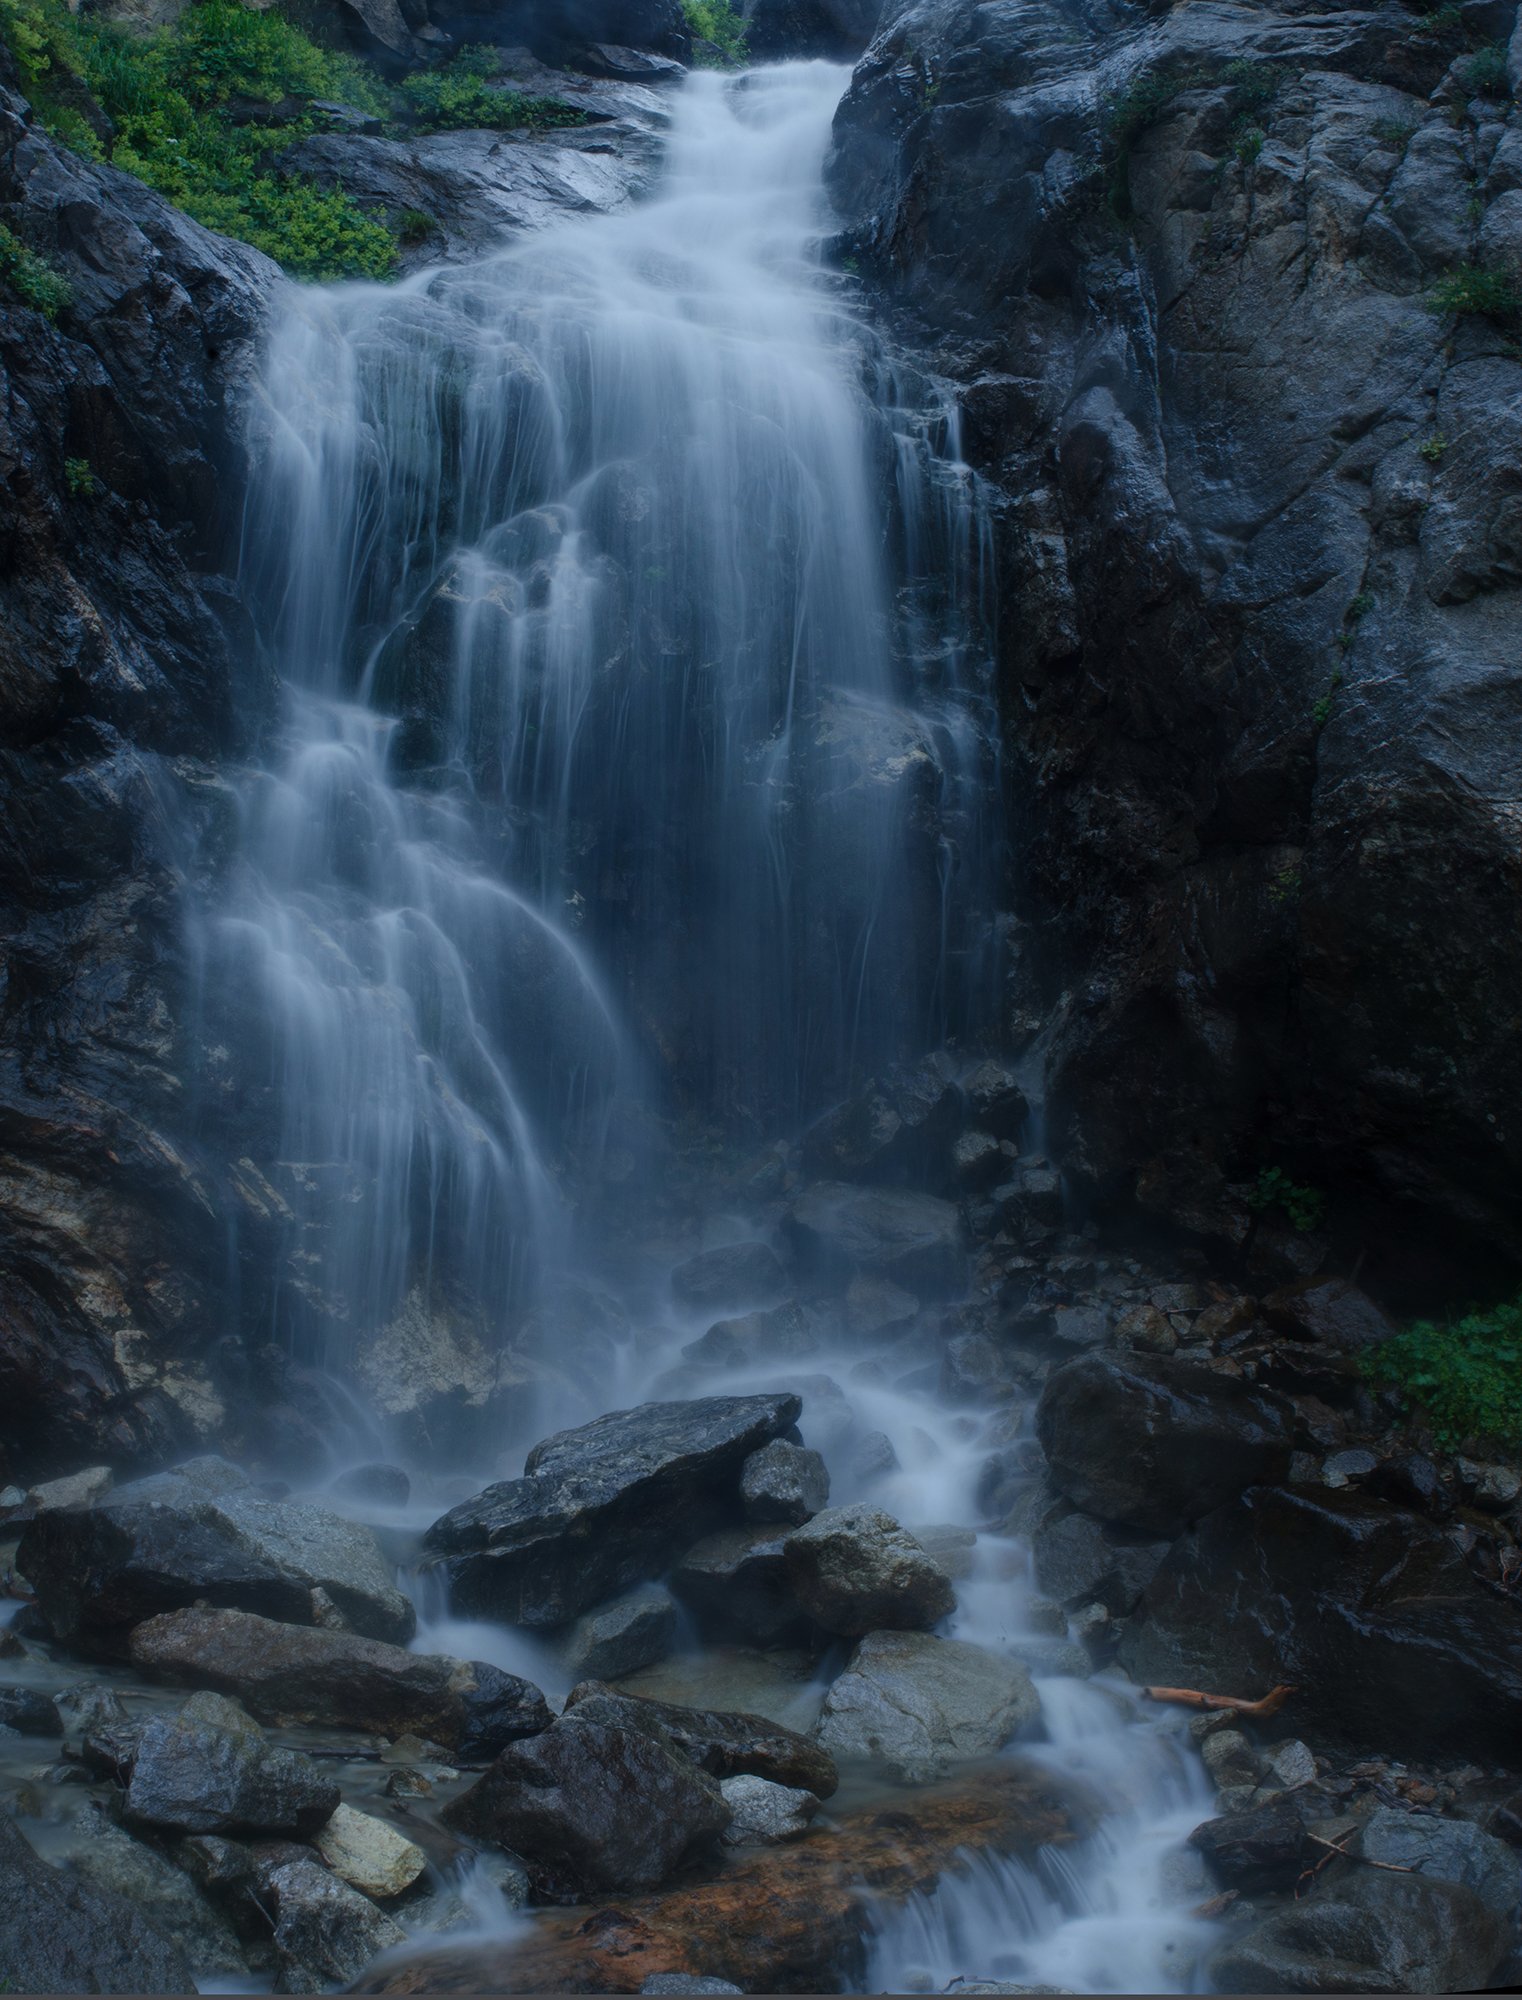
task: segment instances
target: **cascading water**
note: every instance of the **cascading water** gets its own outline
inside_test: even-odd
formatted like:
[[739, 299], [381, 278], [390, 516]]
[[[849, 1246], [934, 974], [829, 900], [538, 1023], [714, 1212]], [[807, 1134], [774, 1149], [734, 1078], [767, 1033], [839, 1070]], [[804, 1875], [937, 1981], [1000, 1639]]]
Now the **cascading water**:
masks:
[[822, 162], [843, 71], [799, 63], [734, 81], [698, 74], [682, 91], [658, 196], [611, 219], [572, 219], [498, 255], [389, 288], [350, 287], [295, 299], [273, 342], [264, 383], [271, 443], [246, 519], [246, 568], [289, 703], [275, 755], [247, 789], [232, 894], [203, 927], [208, 999], [268, 1079], [265, 1169], [288, 1219], [274, 1322], [304, 1353], [330, 1362], [396, 1312], [409, 1287], [447, 1285], [502, 1318], [561, 1253], [567, 1177], [590, 1153], [618, 1090], [758, 1132], [783, 1130], [889, 1058], [939, 1043], [992, 1001], [996, 796], [975, 621], [984, 549], [971, 476], [929, 446], [937, 412], [906, 412], [894, 374], [820, 269]]
[[[250, 1120], [249, 1179], [281, 1232], [270, 1317], [296, 1350], [335, 1369], [416, 1297], [466, 1300], [498, 1343], [586, 1234], [598, 1144], [621, 1100], [747, 1135], [786, 1132], [883, 1064], [976, 1033], [998, 1003], [999, 784], [988, 710], [987, 524], [946, 408], [924, 380], [899, 375], [823, 265], [822, 164], [844, 71], [793, 63], [735, 79], [695, 75], [676, 99], [665, 179], [653, 199], [610, 219], [570, 219], [502, 253], [386, 288], [352, 287], [293, 299], [265, 371], [270, 449], [247, 514], [246, 565], [287, 701], [267, 765], [244, 788], [229, 897], [200, 924], [205, 1004], [265, 1083]], [[1068, 1678], [1075, 1647], [1027, 1621], [1029, 1550], [985, 1533], [960, 1594], [958, 1634], [1028, 1661], [1041, 1678], [1048, 1758], [1087, 1777], [1117, 1813], [1083, 1848], [1039, 1868], [985, 1861], [881, 1922], [867, 1985], [935, 1990], [964, 1970], [1101, 1990], [1188, 1985], [1200, 1938], [1163, 1865], [1204, 1807], [1203, 1777], [1174, 1725], [1141, 1719], [1125, 1690]], [[837, 1501], [867, 1496], [919, 1529], [981, 1523], [975, 1480], [985, 1452], [1014, 1433], [934, 1404], [889, 1339], [879, 1354], [834, 1326], [808, 1366], [803, 1433], [830, 1457]], [[681, 1351], [703, 1327], [658, 1301], [567, 1421], [658, 1395], [779, 1386], [776, 1365], [703, 1373]], [[459, 1627], [428, 1601], [418, 1644], [494, 1661], [558, 1691], [554, 1646], [488, 1626]], [[886, 1444], [871, 1470], [856, 1449], [865, 1434]]]

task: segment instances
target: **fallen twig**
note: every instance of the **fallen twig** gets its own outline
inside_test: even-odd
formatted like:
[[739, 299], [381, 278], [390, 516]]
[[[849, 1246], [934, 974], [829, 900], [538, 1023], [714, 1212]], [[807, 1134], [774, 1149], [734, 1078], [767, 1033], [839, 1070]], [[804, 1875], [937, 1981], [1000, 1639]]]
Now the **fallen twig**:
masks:
[[1336, 1858], [1341, 1857], [1389, 1872], [1413, 1873], [1420, 1872], [1412, 1867], [1376, 1861], [1360, 1853], [1354, 1853], [1340, 1843], [1308, 1833], [1306, 1837], [1316, 1845], [1328, 1851], [1313, 1866], [1303, 1871], [1297, 1879], [1294, 1892], [1297, 1900], [1301, 1897], [1303, 1883], [1313, 1880]]
[[1296, 1688], [1290, 1684], [1281, 1684], [1272, 1689], [1269, 1694], [1255, 1701], [1231, 1696], [1215, 1695], [1195, 1690], [1165, 1687], [1144, 1687], [1140, 1691], [1143, 1696], [1157, 1701], [1174, 1703], [1207, 1711], [1236, 1713], [1246, 1719], [1265, 1719], [1279, 1712]]

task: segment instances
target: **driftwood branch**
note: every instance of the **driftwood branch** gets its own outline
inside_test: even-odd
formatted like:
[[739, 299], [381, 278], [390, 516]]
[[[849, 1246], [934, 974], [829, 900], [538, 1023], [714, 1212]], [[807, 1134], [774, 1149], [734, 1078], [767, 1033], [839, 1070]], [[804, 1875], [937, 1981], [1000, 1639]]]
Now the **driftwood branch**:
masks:
[[1320, 1859], [1297, 1878], [1295, 1893], [1297, 1901], [1302, 1892], [1303, 1885], [1314, 1880], [1335, 1858], [1340, 1857], [1388, 1872], [1415, 1873], [1419, 1871], [1409, 1866], [1380, 1862], [1359, 1853], [1355, 1854], [1343, 1845], [1308, 1832], [1306, 1837], [1314, 1844], [1326, 1850]]
[[1211, 1694], [1195, 1690], [1165, 1687], [1145, 1687], [1140, 1690], [1143, 1696], [1156, 1701], [1172, 1703], [1206, 1711], [1235, 1713], [1245, 1719], [1265, 1719], [1277, 1714], [1296, 1689], [1292, 1684], [1281, 1684], [1272, 1689], [1269, 1694], [1257, 1700]]

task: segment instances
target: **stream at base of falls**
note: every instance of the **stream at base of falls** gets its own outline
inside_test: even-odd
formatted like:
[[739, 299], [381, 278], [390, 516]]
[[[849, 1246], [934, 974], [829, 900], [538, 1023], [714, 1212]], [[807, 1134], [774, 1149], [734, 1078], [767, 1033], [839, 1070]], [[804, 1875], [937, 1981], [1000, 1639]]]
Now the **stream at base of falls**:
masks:
[[[1008, 1008], [1008, 933], [986, 502], [958, 453], [951, 402], [872, 333], [847, 273], [829, 271], [822, 171], [844, 70], [804, 63], [687, 81], [673, 100], [664, 180], [649, 199], [609, 217], [574, 217], [472, 264], [295, 297], [273, 335], [263, 388], [264, 472], [249, 502], [244, 566], [286, 702], [266, 757], [238, 790], [225, 894], [196, 913], [200, 1009], [262, 1084], [231, 1110], [209, 1090], [206, 1119], [242, 1118], [261, 1220], [230, 1234], [249, 1319], [305, 1369], [329, 1462], [296, 1491], [372, 1524], [407, 1576], [420, 1531], [463, 1496], [516, 1473], [536, 1439], [641, 1401], [796, 1389], [802, 1437], [829, 1465], [832, 1505], [867, 1500], [922, 1537], [957, 1576], [958, 1608], [942, 1631], [1029, 1668], [1041, 1715], [1004, 1754], [1082, 1782], [1103, 1806], [1095, 1831], [1028, 1861], [981, 1855], [874, 1920], [864, 1990], [941, 1991], [960, 1978], [1081, 1992], [1188, 1991], [1203, 1978], [1210, 1887], [1186, 1839], [1215, 1797], [1184, 1720], [1090, 1662], [1081, 1633], [1037, 1591], [1018, 1506], [1040, 1477], [1029, 1375], [983, 1393], [942, 1393], [941, 1356], [954, 1285], [803, 1286], [808, 1339], [717, 1362], [685, 1352], [745, 1297], [709, 1311], [672, 1305], [671, 1268], [699, 1249], [774, 1240], [800, 1174], [795, 1136], [873, 1079], [917, 1072], [964, 1081]], [[702, 1646], [689, 1630], [671, 1656], [629, 1677], [630, 1690], [810, 1726], [846, 1654]], [[570, 1680], [552, 1645], [501, 1625], [462, 1621], [419, 1582], [416, 1650], [497, 1664], [563, 1698]], [[516, 1935], [532, 1923], [484, 1863], [397, 1912], [417, 1938]], [[327, 1480], [376, 1457], [407, 1471], [413, 1497], [390, 1509], [337, 1500]], [[980, 1135], [1001, 1174], [1042, 1173], [1037, 1105], [1020, 1140]], [[68, 1851], [69, 1799], [25, 1776], [45, 1852]], [[1047, 1250], [1125, 1286], [1128, 1272], [1052, 1222]], [[75, 1671], [41, 1656], [0, 1662], [0, 1675], [65, 1686]], [[99, 1674], [143, 1708], [170, 1702], [112, 1666]], [[376, 1765], [342, 1765], [346, 1796], [378, 1797]], [[854, 1183], [849, 1132], [823, 1181]], [[987, 1179], [964, 1196], [996, 1237]]]

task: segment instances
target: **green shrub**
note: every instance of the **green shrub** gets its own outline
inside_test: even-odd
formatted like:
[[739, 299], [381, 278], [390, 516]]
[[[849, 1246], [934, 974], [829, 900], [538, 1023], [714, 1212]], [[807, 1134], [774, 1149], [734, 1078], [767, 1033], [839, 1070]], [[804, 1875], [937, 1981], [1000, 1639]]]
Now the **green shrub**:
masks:
[[1272, 67], [1251, 59], [1239, 58], [1227, 64], [1221, 78], [1232, 88], [1235, 108], [1242, 113], [1264, 108], [1277, 93], [1280, 82], [1279, 72]]
[[1452, 0], [1447, 0], [1447, 4], [1439, 6], [1428, 13], [1415, 26], [1413, 33], [1417, 35], [1437, 37], [1457, 31], [1462, 25], [1462, 8]]
[[1372, 122], [1370, 130], [1375, 138], [1403, 152], [1419, 128], [1416, 121], [1393, 118], [1381, 118]]
[[1309, 1233], [1318, 1227], [1324, 1216], [1326, 1203], [1324, 1194], [1312, 1186], [1294, 1183], [1278, 1166], [1262, 1169], [1253, 1188], [1245, 1197], [1249, 1206], [1262, 1213], [1276, 1208], [1286, 1216], [1295, 1230], [1302, 1233]]
[[1417, 1322], [1370, 1352], [1364, 1365], [1371, 1381], [1400, 1391], [1409, 1409], [1424, 1411], [1439, 1444], [1451, 1451], [1472, 1436], [1492, 1441], [1495, 1448], [1509, 1452], [1522, 1451], [1522, 1299], [1485, 1311], [1472, 1311], [1457, 1322]]
[[1464, 81], [1471, 93], [1504, 98], [1512, 95], [1507, 65], [1506, 45], [1497, 43], [1481, 50], [1464, 67]]
[[1427, 462], [1435, 464], [1439, 462], [1448, 448], [1448, 441], [1441, 433], [1435, 433], [1422, 442], [1418, 447], [1419, 454]]
[[727, 64], [736, 65], [744, 62], [748, 54], [745, 25], [742, 16], [729, 0], [682, 0], [683, 11], [688, 27], [695, 39], [706, 42], [717, 48]]
[[67, 457], [64, 462], [65, 483], [70, 496], [81, 498], [95, 498], [100, 490], [100, 483], [87, 458], [79, 457]]
[[18, 299], [52, 321], [72, 303], [72, 290], [67, 280], [42, 257], [28, 248], [8, 227], [0, 223], [0, 279]]
[[499, 58], [491, 48], [464, 48], [447, 64], [411, 75], [399, 87], [398, 97], [405, 109], [407, 126], [422, 132], [470, 129], [507, 129], [577, 125], [585, 121], [582, 113], [548, 98], [492, 87], [488, 80], [500, 67]]
[[1466, 264], [1457, 267], [1438, 282], [1429, 295], [1429, 304], [1437, 313], [1487, 317], [1499, 321], [1509, 320], [1522, 311], [1522, 292], [1513, 273], [1500, 267]]
[[1266, 138], [1265, 132], [1259, 126], [1239, 123], [1233, 133], [1233, 150], [1238, 160], [1245, 165], [1253, 164], [1261, 154]]

